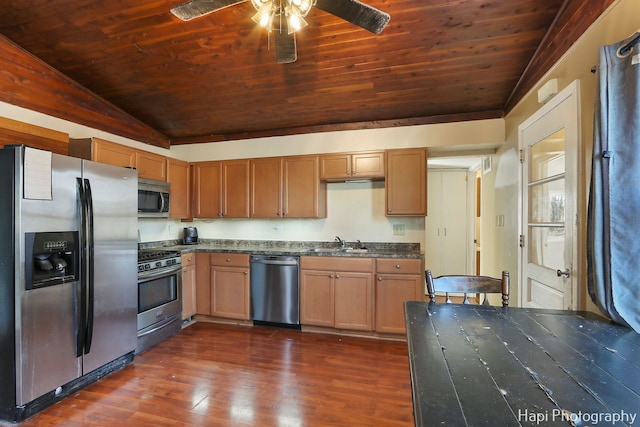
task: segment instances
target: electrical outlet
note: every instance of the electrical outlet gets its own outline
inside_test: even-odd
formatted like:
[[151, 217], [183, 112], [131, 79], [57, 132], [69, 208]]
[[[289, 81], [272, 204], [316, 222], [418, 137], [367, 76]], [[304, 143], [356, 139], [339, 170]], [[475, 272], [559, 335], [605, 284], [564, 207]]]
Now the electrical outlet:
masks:
[[394, 224], [393, 227], [393, 235], [405, 235], [405, 225], [403, 224]]
[[171, 234], [174, 232], [174, 225], [169, 225], [168, 228], [168, 233]]

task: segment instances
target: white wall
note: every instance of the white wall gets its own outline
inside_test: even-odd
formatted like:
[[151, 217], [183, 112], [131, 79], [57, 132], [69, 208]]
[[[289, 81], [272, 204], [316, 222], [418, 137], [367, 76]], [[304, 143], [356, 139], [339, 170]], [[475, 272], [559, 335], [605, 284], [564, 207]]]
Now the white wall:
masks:
[[377, 129], [353, 130], [244, 140], [171, 146], [171, 156], [188, 161], [219, 160], [262, 157], [340, 152], [413, 147], [473, 146], [483, 147], [489, 145], [496, 146], [504, 142], [504, 119], [491, 119], [474, 121]]

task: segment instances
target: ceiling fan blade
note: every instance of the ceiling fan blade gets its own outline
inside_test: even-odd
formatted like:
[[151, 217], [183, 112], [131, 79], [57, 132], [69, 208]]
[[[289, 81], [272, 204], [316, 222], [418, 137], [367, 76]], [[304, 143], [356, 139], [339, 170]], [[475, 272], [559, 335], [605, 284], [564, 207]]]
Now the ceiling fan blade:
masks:
[[390, 15], [375, 8], [356, 0], [317, 0], [316, 7], [334, 15], [363, 28], [375, 34], [379, 34], [383, 30], [390, 20]]
[[183, 21], [188, 21], [224, 8], [247, 1], [248, 0], [192, 0], [170, 9], [171, 13]]
[[287, 31], [282, 31], [274, 30], [273, 32], [275, 39], [275, 46], [277, 63], [281, 64], [292, 63], [297, 60], [295, 33], [288, 34]]

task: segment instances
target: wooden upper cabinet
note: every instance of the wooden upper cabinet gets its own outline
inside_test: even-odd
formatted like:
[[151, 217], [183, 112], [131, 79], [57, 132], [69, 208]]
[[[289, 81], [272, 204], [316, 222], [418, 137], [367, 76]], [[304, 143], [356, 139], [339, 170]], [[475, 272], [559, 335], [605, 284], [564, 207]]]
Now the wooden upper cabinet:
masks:
[[221, 194], [222, 198], [221, 213], [221, 217], [238, 218], [249, 218], [249, 160], [222, 161], [222, 184]]
[[69, 155], [69, 135], [65, 133], [2, 117], [0, 117], [0, 148], [6, 145], [22, 144], [34, 148], [49, 151], [56, 154]]
[[336, 179], [348, 179], [351, 175], [351, 155], [347, 153], [343, 153], [341, 154], [333, 154], [323, 155], [319, 158], [321, 162], [320, 169], [321, 167], [320, 178], [327, 180]]
[[385, 152], [365, 152], [361, 153], [354, 153], [352, 156], [352, 178], [370, 178], [374, 179], [377, 178], [384, 179], [385, 175]]
[[387, 150], [386, 155], [386, 216], [398, 215], [409, 216], [425, 216], [427, 209], [427, 173], [427, 151], [425, 147], [415, 149], [407, 149]]
[[326, 217], [326, 184], [319, 181], [319, 156], [292, 156], [286, 157], [251, 159], [250, 164], [250, 205], [251, 211], [250, 216], [256, 218], [279, 218], [283, 217], [300, 218], [313, 218]]
[[319, 173], [319, 156], [292, 156], [283, 158], [283, 216], [294, 218], [317, 218], [326, 217], [327, 213], [326, 206], [326, 183], [321, 183]]
[[69, 143], [69, 155], [98, 162], [117, 166], [134, 168], [138, 170], [139, 178], [167, 182], [167, 158], [161, 155], [104, 140], [97, 138], [87, 138], [85, 139], [71, 139]]
[[221, 170], [222, 166], [220, 161], [213, 161], [209, 162], [199, 162], [194, 164], [193, 179], [193, 216], [197, 218], [211, 218], [218, 217], [221, 212], [221, 181], [222, 177]]
[[227, 161], [198, 162], [194, 164], [193, 191], [194, 195], [193, 216], [199, 218], [227, 217], [232, 218], [249, 218], [249, 160], [234, 160]]
[[145, 151], [135, 150], [135, 166], [139, 173], [139, 178], [167, 182], [167, 160], [164, 156]]
[[97, 138], [85, 138], [81, 139], [70, 139], [69, 144], [69, 155], [71, 156], [117, 166], [135, 168], [136, 156], [136, 150], [130, 147], [114, 143]]
[[320, 157], [320, 175], [321, 179], [330, 181], [335, 180], [364, 179], [384, 179], [385, 173], [385, 157], [384, 152], [359, 152], [355, 153], [326, 154]]
[[250, 216], [256, 218], [278, 218], [282, 216], [282, 166], [283, 160], [279, 157], [273, 158], [262, 158], [250, 160]]
[[171, 189], [170, 212], [170, 217], [178, 219], [186, 219], [191, 217], [191, 199], [190, 176], [190, 168], [189, 163], [176, 159], [169, 158], [167, 161], [167, 176]]

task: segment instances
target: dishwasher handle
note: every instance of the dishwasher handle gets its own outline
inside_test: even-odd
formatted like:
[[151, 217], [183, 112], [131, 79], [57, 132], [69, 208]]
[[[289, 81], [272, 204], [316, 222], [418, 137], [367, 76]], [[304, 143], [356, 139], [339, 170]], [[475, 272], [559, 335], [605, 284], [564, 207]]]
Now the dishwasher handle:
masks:
[[294, 265], [294, 266], [299, 264], [299, 259], [296, 257], [291, 257], [269, 256], [251, 256], [251, 262], [253, 263], [271, 265]]

